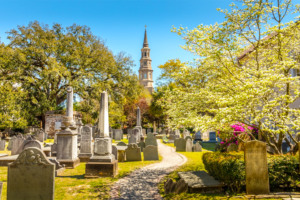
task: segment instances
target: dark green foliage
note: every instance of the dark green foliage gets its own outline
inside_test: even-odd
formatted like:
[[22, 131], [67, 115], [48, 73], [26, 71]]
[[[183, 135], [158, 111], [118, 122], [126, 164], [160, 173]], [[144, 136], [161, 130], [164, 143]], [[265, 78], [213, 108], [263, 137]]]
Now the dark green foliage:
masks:
[[[235, 193], [242, 192], [245, 188], [245, 170], [244, 153], [230, 153], [212, 152], [208, 152], [203, 154], [203, 161], [205, 168], [211, 176], [227, 185], [230, 191]], [[286, 155], [273, 156], [269, 155], [267, 161], [268, 161], [269, 181], [271, 190], [277, 189], [280, 187], [289, 188], [294, 186], [300, 181], [299, 170], [299, 163], [298, 159], [294, 156]]]

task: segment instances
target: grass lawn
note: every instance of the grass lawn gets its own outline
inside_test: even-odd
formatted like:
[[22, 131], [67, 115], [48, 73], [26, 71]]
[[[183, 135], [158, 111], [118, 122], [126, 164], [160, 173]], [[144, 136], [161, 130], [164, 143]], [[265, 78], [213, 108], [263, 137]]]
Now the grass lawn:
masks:
[[[86, 199], [105, 199], [109, 198], [110, 188], [114, 182], [123, 177], [129, 174], [136, 169], [155, 163], [160, 162], [162, 159], [161, 155], [159, 155], [159, 161], [148, 161], [126, 162], [118, 162], [118, 175], [114, 178], [110, 178], [86, 179], [84, 178], [85, 172], [85, 163], [82, 163], [74, 169], [66, 169], [62, 175], [58, 177], [55, 177], [55, 199], [63, 200]], [[7, 199], [7, 167], [0, 167], [0, 181], [3, 181], [2, 199]], [[142, 157], [143, 159], [143, 152]]]

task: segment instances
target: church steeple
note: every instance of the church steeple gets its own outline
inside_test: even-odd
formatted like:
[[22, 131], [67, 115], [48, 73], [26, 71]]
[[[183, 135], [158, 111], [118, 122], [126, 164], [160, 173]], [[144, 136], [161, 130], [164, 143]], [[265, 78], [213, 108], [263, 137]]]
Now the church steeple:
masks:
[[153, 72], [151, 65], [152, 59], [151, 61], [150, 55], [150, 51], [148, 43], [147, 34], [147, 32], [145, 28], [144, 38], [143, 47], [141, 50], [141, 56], [140, 63], [139, 76], [140, 84], [141, 84], [146, 88], [148, 89], [151, 94], [154, 92], [153, 81], [153, 76], [152, 78]]
[[148, 47], [148, 43], [147, 36], [146, 26], [145, 25], [145, 29], [144, 40], [143, 47]]

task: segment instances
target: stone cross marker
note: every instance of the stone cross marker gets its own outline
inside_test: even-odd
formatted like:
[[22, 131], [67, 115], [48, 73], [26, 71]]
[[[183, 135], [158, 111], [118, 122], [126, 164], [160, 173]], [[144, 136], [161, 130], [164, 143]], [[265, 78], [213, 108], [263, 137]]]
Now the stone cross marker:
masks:
[[264, 142], [258, 141], [251, 141], [246, 143], [245, 144], [245, 152], [244, 157], [245, 161], [246, 181], [246, 191], [248, 195], [269, 194], [270, 190], [269, 189], [269, 180], [268, 171], [267, 156], [266, 145]]
[[144, 154], [143, 152], [144, 157], [144, 161], [149, 160], [159, 160], [158, 151], [157, 147], [152, 145], [149, 145], [145, 147], [144, 150]]
[[136, 145], [138, 144], [129, 144], [127, 149], [125, 149], [126, 156], [126, 160], [129, 161], [141, 161], [141, 149]]
[[32, 147], [34, 148], [29, 148], [20, 153], [17, 159], [12, 163], [8, 164], [8, 168], [7, 197], [8, 200], [25, 199], [33, 199], [54, 200], [55, 171], [55, 164], [51, 163], [46, 157], [42, 150]]
[[88, 126], [83, 126], [82, 128], [81, 135], [80, 152], [78, 155], [81, 161], [88, 161], [90, 157], [91, 157], [93, 152], [91, 151], [93, 150], [92, 143], [92, 128]]
[[157, 146], [157, 140], [155, 136], [154, 137], [153, 133], [149, 133], [148, 135], [147, 133], [147, 136], [145, 140], [145, 144], [146, 146], [151, 145], [158, 147]]

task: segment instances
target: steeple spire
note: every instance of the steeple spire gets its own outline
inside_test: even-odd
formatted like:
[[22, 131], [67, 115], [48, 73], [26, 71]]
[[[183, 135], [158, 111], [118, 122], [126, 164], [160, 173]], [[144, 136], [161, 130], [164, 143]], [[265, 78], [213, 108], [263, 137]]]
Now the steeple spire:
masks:
[[148, 47], [148, 43], [147, 36], [146, 27], [147, 27], [145, 24], [145, 29], [144, 40], [143, 47]]

